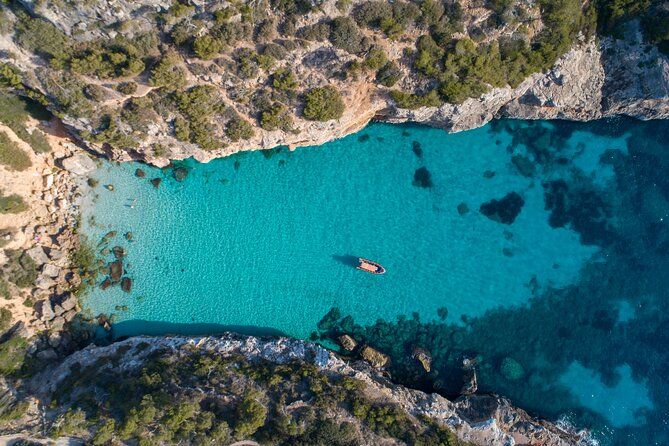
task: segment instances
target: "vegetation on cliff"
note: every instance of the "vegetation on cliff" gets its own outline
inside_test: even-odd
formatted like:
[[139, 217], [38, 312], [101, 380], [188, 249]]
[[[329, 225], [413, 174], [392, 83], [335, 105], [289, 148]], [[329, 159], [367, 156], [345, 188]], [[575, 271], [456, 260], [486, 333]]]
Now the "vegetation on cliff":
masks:
[[113, 354], [100, 357], [87, 367], [76, 363], [70, 367], [70, 373], [47, 398], [50, 432], [53, 437], [65, 435], [82, 437], [97, 445], [107, 444], [114, 440], [136, 440], [141, 445], [178, 444], [228, 444], [236, 440], [253, 439], [264, 444], [321, 445], [349, 445], [378, 442], [385, 438], [416, 445], [463, 445], [450, 430], [440, 426], [430, 419], [416, 419], [400, 408], [367, 393], [363, 382], [353, 378], [323, 372], [313, 365], [299, 360], [283, 364], [260, 360], [250, 361], [239, 355], [225, 355], [196, 348], [156, 349], [144, 355], [143, 350], [152, 348], [147, 342], [118, 347]]
[[[153, 14], [123, 1], [115, 17], [103, 16], [98, 23], [78, 23], [96, 3], [77, 5], [50, 0], [32, 3], [10, 1], [0, 11], [0, 32], [14, 41], [18, 49], [34, 54], [47, 63], [44, 67], [30, 68], [9, 54], [0, 70], [1, 84], [37, 97], [61, 115], [70, 117], [83, 138], [125, 149], [136, 147], [157, 134], [173, 136], [159, 143], [167, 149], [179, 141], [191, 143], [209, 151], [258, 136], [247, 129], [247, 123], [269, 131], [298, 131], [310, 121], [339, 120], [351, 104], [353, 84], [363, 81], [378, 96], [403, 109], [462, 102], [485, 93], [493, 87], [516, 86], [531, 74], [548, 68], [582, 36], [589, 38], [596, 30], [620, 37], [627, 21], [639, 18], [646, 40], [666, 50], [669, 40], [669, 14], [666, 2], [603, 0], [592, 2], [569, 0], [520, 2], [511, 0], [483, 0], [465, 5], [458, 0], [340, 1], [315, 7], [310, 1], [282, 0], [260, 3], [216, 1], [205, 5], [175, 0], [170, 7]], [[215, 110], [207, 103], [210, 97], [217, 97]]]

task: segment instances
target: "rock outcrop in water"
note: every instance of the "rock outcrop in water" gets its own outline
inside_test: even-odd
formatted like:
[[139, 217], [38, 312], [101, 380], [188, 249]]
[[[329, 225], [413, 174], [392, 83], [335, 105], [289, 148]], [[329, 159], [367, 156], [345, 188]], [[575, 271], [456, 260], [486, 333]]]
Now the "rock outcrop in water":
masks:
[[[220, 432], [213, 427], [229, 423], [235, 439], [262, 438], [264, 423], [276, 423], [279, 415], [263, 411], [261, 407], [273, 407], [288, 414], [288, 422], [299, 423], [301, 410], [315, 410], [320, 413], [324, 399], [343, 382], [347, 387], [343, 400], [327, 411], [334, 422], [351, 424], [345, 434], [356, 444], [403, 444], [412, 442], [407, 435], [417, 435], [427, 442], [439, 441], [435, 435], [455, 435], [460, 441], [478, 445], [536, 444], [561, 446], [585, 444], [585, 438], [531, 418], [523, 411], [513, 408], [507, 400], [495, 396], [473, 395], [451, 402], [436, 394], [430, 395], [393, 384], [364, 363], [344, 361], [330, 351], [311, 343], [284, 338], [266, 339], [226, 334], [220, 337], [136, 337], [104, 347], [90, 347], [72, 354], [61, 363], [38, 375], [32, 381], [34, 399], [46, 404], [45, 422], [57, 436], [76, 433], [79, 438], [101, 439], [111, 421], [95, 421], [91, 426], [83, 423], [84, 412], [79, 412], [84, 389], [99, 389], [87, 398], [102, 398], [111, 409], [117, 401], [112, 395], [105, 396], [104, 389], [126, 385], [127, 378], [139, 373], [144, 377], [133, 392], [150, 392], [165, 373], [175, 390], [165, 408], [152, 409], [153, 418], [164, 409], [169, 417], [171, 404], [185, 409], [184, 403], [176, 403], [186, 395], [207, 395], [200, 404], [203, 412], [215, 411], [214, 419], [200, 429], [200, 434]], [[330, 389], [315, 400], [293, 399], [292, 390], [284, 390], [284, 399], [273, 400], [275, 393], [271, 388], [278, 382], [271, 375], [293, 373], [300, 376], [295, 382], [317, 380], [320, 384], [301, 391], [303, 397], [322, 388]], [[109, 438], [131, 438], [145, 425], [128, 425], [129, 415], [122, 421], [116, 421]], [[254, 410], [261, 414], [259, 421], [252, 429], [244, 423], [248, 414], [243, 409], [250, 391], [260, 403]], [[302, 428], [286, 435], [302, 438], [300, 432], [312, 432], [312, 441], [317, 441], [313, 435], [323, 435], [322, 427], [314, 427], [316, 423], [328, 423], [312, 419]], [[365, 412], [386, 411], [386, 422], [379, 418], [371, 425]], [[147, 399], [132, 393], [123, 398], [124, 405], [139, 398], [143, 407], [148, 407]], [[48, 402], [56, 398], [70, 409], [48, 409]], [[241, 397], [234, 417], [228, 418], [225, 414]], [[114, 416], [103, 409], [100, 414], [104, 420], [113, 420]], [[345, 409], [352, 397], [356, 416]], [[160, 430], [153, 432], [157, 444], [165, 433]], [[32, 402], [25, 420], [38, 409]], [[190, 418], [189, 411], [180, 414], [184, 421]], [[388, 420], [394, 420], [391, 427], [381, 428]], [[172, 375], [180, 369], [184, 370], [185, 376]], [[37, 435], [36, 427], [23, 432]], [[20, 420], [13, 423], [15, 429], [22, 425]], [[153, 423], [150, 414], [144, 424]], [[447, 444], [457, 444], [453, 437]], [[8, 425], [3, 432], [13, 430]]]

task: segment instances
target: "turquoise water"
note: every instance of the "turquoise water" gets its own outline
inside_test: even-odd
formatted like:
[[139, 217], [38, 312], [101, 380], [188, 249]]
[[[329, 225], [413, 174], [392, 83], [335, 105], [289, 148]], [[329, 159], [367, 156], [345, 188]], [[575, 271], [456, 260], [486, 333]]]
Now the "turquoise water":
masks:
[[[100, 183], [84, 207], [83, 231], [95, 246], [109, 230], [119, 234], [108, 243], [126, 248], [125, 275], [133, 280], [132, 292], [126, 293], [118, 285], [105, 290], [93, 286], [84, 299], [88, 313], [113, 315], [115, 337], [143, 333], [214, 332], [226, 329], [309, 338], [321, 319], [333, 307], [352, 317], [343, 331], [351, 331], [379, 346], [429, 345], [441, 375], [421, 378], [425, 387], [449, 389], [459, 384], [440, 383], [465, 353], [481, 355], [480, 385], [486, 391], [497, 391], [552, 419], [567, 414], [578, 425], [597, 429], [604, 443], [650, 432], [647, 427], [654, 413], [665, 407], [657, 392], [660, 387], [619, 347], [618, 357], [601, 351], [603, 359], [596, 362], [566, 348], [563, 330], [577, 332], [577, 327], [612, 332], [639, 320], [641, 291], [655, 305], [663, 282], [632, 280], [595, 304], [571, 296], [597, 282], [590, 276], [597, 271], [600, 289], [618, 275], [612, 265], [632, 277], [635, 273], [621, 259], [639, 258], [647, 247], [633, 245], [624, 234], [640, 231], [639, 222], [657, 223], [668, 210], [665, 190], [656, 189], [652, 203], [640, 209], [632, 194], [643, 166], [634, 172], [630, 136], [643, 125], [628, 120], [591, 124], [501, 122], [453, 136], [428, 127], [373, 124], [358, 134], [318, 147], [239, 154], [203, 165], [189, 160], [173, 169], [157, 170], [137, 163], [106, 163], [94, 175]], [[512, 356], [524, 366], [523, 379], [512, 382], [499, 376], [501, 357]], [[381, 277], [355, 270], [352, 260], [361, 255], [384, 265], [388, 272]], [[566, 320], [594, 309], [605, 311], [602, 320]], [[597, 349], [599, 337], [584, 329], [579, 343]], [[404, 352], [394, 351], [394, 372], [401, 380]], [[497, 218], [480, 206], [501, 199]], [[653, 143], [632, 149], [660, 155]], [[563, 313], [547, 314], [553, 302], [569, 309]], [[411, 318], [414, 329], [401, 320], [394, 324], [400, 314]], [[634, 337], [622, 340], [632, 356]], [[549, 337], [551, 323], [566, 321]], [[500, 328], [496, 321], [502, 317], [513, 323]], [[426, 330], [437, 330], [432, 339], [423, 339]], [[188, 173], [187, 177], [179, 182], [174, 172]], [[134, 175], [138, 167], [145, 171], [145, 179]], [[633, 181], [620, 193], [621, 180]], [[631, 160], [629, 172], [619, 160]], [[157, 189], [148, 180], [161, 178]]]

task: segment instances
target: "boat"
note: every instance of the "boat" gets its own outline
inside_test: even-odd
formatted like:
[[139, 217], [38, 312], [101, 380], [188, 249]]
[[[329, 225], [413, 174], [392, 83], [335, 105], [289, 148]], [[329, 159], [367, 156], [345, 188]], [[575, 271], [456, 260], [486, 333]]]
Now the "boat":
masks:
[[358, 258], [359, 264], [356, 268], [363, 271], [373, 274], [384, 274], [386, 271], [384, 267], [377, 263], [360, 257]]

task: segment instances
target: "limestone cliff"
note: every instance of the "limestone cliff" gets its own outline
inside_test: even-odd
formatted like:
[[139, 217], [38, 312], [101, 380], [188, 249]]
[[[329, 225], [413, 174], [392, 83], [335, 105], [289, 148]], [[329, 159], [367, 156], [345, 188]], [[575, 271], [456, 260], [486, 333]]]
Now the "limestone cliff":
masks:
[[[303, 364], [316, 367], [317, 374], [323, 374], [340, 383], [345, 376], [363, 384], [365, 399], [371, 404], [398, 407], [416, 423], [429, 419], [454, 432], [460, 440], [477, 445], [509, 445], [522, 444], [563, 446], [588, 444], [588, 439], [583, 435], [561, 429], [554, 425], [533, 419], [523, 411], [512, 407], [508, 401], [499, 397], [478, 395], [462, 397], [453, 403], [436, 394], [429, 394], [395, 385], [364, 362], [350, 362], [315, 344], [287, 338], [257, 338], [225, 333], [219, 337], [136, 337], [104, 347], [90, 346], [69, 356], [59, 365], [51, 368], [33, 379], [34, 393], [44, 405], [58, 396], [60, 404], [65, 404], [68, 400], [63, 394], [75, 384], [83, 388], [87, 385], [82, 376], [96, 376], [95, 380], [106, 380], [106, 373], [128, 373], [134, 370], [147, 370], [141, 379], [150, 374], [149, 358], [157, 352], [161, 352], [161, 364], [180, 363], [187, 355], [192, 363], [202, 360], [193, 358], [237, 358], [235, 364], [241, 359], [254, 367], [273, 367], [289, 364]], [[171, 382], [180, 389], [197, 387], [194, 391], [215, 398], [214, 383], [219, 380], [215, 363], [208, 359], [206, 363], [208, 370], [204, 383], [196, 385], [189, 380]], [[402, 441], [379, 440], [378, 434], [369, 433], [363, 417], [355, 422], [364, 439], [362, 444], [403, 444]], [[262, 373], [236, 365], [247, 376]], [[345, 413], [331, 412], [340, 422], [348, 417]], [[318, 400], [300, 401], [299, 405], [319, 405]], [[298, 402], [284, 401], [290, 411]], [[43, 415], [47, 422], [55, 415], [47, 411]], [[92, 375], [87, 370], [94, 370], [96, 374]], [[85, 388], [78, 391], [87, 394]], [[241, 386], [233, 383], [226, 386]]]

